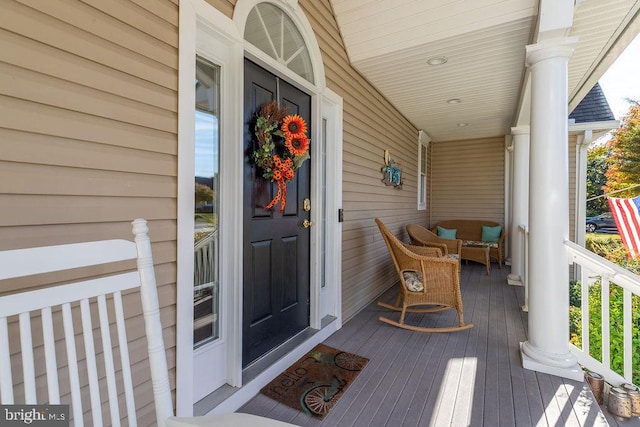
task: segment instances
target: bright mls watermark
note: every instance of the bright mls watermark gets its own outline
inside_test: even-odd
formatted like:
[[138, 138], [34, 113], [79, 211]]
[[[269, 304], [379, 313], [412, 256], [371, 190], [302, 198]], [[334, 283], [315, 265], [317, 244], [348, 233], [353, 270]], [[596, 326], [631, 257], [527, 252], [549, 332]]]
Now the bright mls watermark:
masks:
[[69, 405], [0, 405], [0, 426], [22, 426], [27, 425], [37, 427], [69, 427]]

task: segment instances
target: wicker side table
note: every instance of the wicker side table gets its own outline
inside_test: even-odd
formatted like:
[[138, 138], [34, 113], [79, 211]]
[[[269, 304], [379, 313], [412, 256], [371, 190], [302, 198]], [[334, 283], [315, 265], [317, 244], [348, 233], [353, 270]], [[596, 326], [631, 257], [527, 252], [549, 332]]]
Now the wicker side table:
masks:
[[491, 249], [487, 246], [462, 246], [461, 251], [460, 258], [463, 260], [469, 260], [473, 261], [478, 262], [485, 265], [486, 267], [487, 274], [490, 274], [491, 267], [489, 254]]

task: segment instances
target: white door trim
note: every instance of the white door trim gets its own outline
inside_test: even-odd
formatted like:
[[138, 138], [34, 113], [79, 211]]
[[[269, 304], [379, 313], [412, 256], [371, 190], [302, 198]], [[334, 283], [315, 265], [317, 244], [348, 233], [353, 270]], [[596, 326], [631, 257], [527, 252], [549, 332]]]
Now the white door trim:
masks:
[[[243, 40], [244, 25], [249, 12], [260, 0], [239, 0], [235, 7], [233, 21], [203, 0], [182, 0], [180, 4], [178, 154], [177, 316], [176, 411], [180, 417], [193, 414], [193, 405], [200, 397], [202, 377], [193, 359], [205, 350], [193, 351], [193, 160], [195, 105], [194, 83], [196, 53], [222, 66], [221, 75], [220, 221], [221, 227], [220, 242], [221, 254], [220, 265], [221, 341], [213, 346], [223, 348], [224, 358], [219, 352], [209, 366], [220, 366], [226, 372], [226, 383], [235, 387], [242, 386], [242, 219], [238, 212], [242, 212], [243, 126], [243, 80], [245, 55], [297, 85], [312, 96], [313, 115], [311, 141], [322, 141], [322, 118], [327, 119], [326, 211], [327, 215], [326, 230], [313, 226], [311, 236], [311, 328], [320, 329], [323, 318], [329, 316], [337, 318], [331, 325], [289, 356], [293, 357], [317, 340], [321, 340], [341, 326], [341, 258], [342, 224], [337, 221], [338, 210], [342, 205], [342, 98], [326, 87], [322, 56], [311, 25], [295, 0], [268, 0], [286, 11], [299, 28], [309, 49], [314, 69], [315, 84], [306, 81]], [[311, 221], [320, 224], [322, 193], [319, 181], [320, 158], [312, 158], [312, 204]], [[315, 248], [324, 231], [326, 235], [326, 277], [327, 287], [320, 288], [319, 254]], [[275, 366], [257, 380], [262, 383], [279, 372], [280, 366]], [[227, 402], [219, 407], [229, 409], [235, 403]], [[239, 402], [243, 393], [237, 393], [232, 401]]]
[[[238, 299], [236, 287], [228, 286], [242, 281], [241, 263], [236, 262], [242, 255], [242, 226], [236, 214], [242, 207], [242, 109], [243, 41], [232, 21], [202, 0], [185, 0], [180, 2], [179, 82], [178, 150], [177, 259], [176, 411], [179, 416], [190, 416], [193, 412], [193, 404], [201, 398], [207, 383], [223, 381], [238, 387], [241, 381], [241, 371], [230, 369], [235, 348], [240, 348], [242, 343], [238, 341], [239, 332], [236, 327], [242, 311], [234, 304]], [[193, 249], [194, 149], [195, 93], [194, 86], [196, 53], [221, 66], [220, 163], [220, 247], [220, 316], [220, 341], [193, 351]], [[214, 357], [220, 362], [218, 371], [205, 378], [197, 367], [197, 358]]]
[[[339, 212], [342, 208], [342, 189], [343, 99], [330, 89], [326, 88], [322, 92], [321, 99], [320, 120], [317, 125], [322, 129], [322, 121], [326, 120], [326, 135], [321, 135], [321, 140], [325, 143], [326, 167], [325, 175], [326, 195], [324, 202], [326, 205], [325, 254], [325, 287], [320, 289], [319, 321], [328, 316], [335, 316], [337, 329], [342, 326], [342, 223], [339, 218]], [[321, 181], [319, 177], [315, 182], [317, 194], [321, 195]], [[322, 238], [321, 233], [317, 238]], [[321, 170], [317, 166], [315, 170]], [[318, 209], [318, 214], [322, 213]]]

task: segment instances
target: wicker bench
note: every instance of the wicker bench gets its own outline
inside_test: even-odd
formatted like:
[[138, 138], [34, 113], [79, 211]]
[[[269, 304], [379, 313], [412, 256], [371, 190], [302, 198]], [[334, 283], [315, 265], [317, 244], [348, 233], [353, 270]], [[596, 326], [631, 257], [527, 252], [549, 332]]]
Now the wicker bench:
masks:
[[482, 226], [494, 227], [502, 224], [493, 221], [479, 220], [444, 220], [434, 225], [431, 230], [437, 234], [437, 226], [447, 229], [456, 229], [456, 238], [463, 240], [460, 257], [463, 260], [469, 260], [481, 263], [485, 265], [489, 274], [490, 270], [490, 262], [492, 258], [496, 260], [500, 268], [502, 268], [503, 252], [503, 247], [505, 236], [504, 228], [503, 226], [497, 243], [490, 243], [482, 242]]

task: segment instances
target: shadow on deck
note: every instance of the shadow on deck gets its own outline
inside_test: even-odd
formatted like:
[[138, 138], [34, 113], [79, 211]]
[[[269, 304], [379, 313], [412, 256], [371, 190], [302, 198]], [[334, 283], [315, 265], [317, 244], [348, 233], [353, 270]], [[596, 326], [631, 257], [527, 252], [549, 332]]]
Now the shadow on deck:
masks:
[[[303, 426], [563, 426], [590, 426], [618, 424], [605, 410], [597, 406], [587, 384], [522, 369], [518, 344], [526, 339], [527, 314], [520, 311], [524, 301], [524, 288], [507, 285], [508, 266], [501, 270], [494, 264], [490, 275], [486, 275], [483, 265], [471, 263], [463, 266], [461, 278], [465, 322], [473, 322], [474, 328], [453, 333], [431, 334], [403, 330], [378, 321], [380, 312], [396, 317], [387, 310], [371, 304], [325, 341], [327, 345], [370, 358], [369, 363], [323, 420], [313, 418], [259, 394], [239, 410]], [[408, 314], [407, 321], [422, 326], [456, 325], [457, 318], [453, 309], [441, 313], [429, 314]], [[392, 289], [382, 297], [392, 302], [397, 293]], [[637, 418], [619, 425], [640, 425]]]

